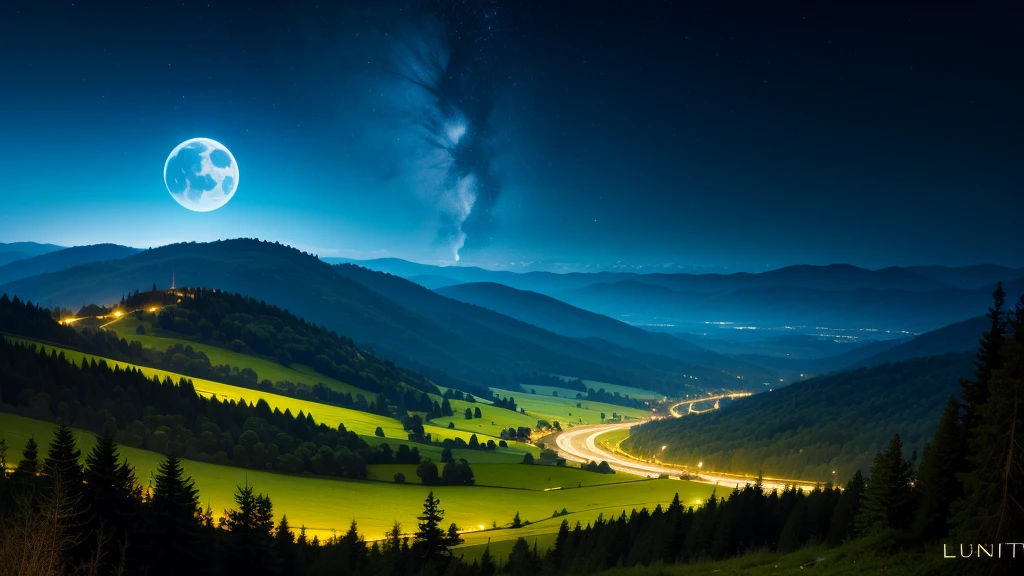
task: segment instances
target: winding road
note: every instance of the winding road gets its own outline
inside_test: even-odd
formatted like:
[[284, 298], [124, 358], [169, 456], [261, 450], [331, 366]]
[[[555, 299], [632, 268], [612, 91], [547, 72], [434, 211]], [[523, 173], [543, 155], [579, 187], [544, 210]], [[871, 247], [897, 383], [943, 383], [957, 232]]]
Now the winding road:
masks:
[[[641, 460], [619, 451], [612, 452], [598, 445], [596, 438], [611, 431], [627, 429], [650, 420], [646, 419], [638, 421], [574, 427], [555, 436], [555, 442], [559, 455], [568, 460], [580, 463], [605, 461], [615, 470], [638, 475], [654, 477], [664, 474], [676, 479], [688, 474], [690, 480], [732, 488], [756, 481], [756, 476], [727, 474], [694, 469], [690, 467]], [[686, 414], [703, 412], [705, 410], [694, 410], [692, 404], [709, 401], [717, 401], [723, 398], [749, 396], [749, 392], [684, 401], [672, 406], [670, 410], [674, 417], [682, 417]], [[765, 488], [782, 490], [788, 486], [796, 486], [804, 490], [814, 489], [815, 483], [803, 481], [769, 478], [763, 478], [762, 483]], [[684, 413], [680, 413], [676, 408], [689, 404], [689, 409]]]

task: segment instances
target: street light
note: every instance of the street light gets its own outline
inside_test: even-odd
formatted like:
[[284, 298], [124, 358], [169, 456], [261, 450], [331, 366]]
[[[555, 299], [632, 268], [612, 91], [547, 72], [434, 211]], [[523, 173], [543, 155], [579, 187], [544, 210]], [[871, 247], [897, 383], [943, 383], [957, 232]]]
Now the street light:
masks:
[[702, 468], [703, 464], [703, 462], [701, 461], [699, 461], [697, 466], [700, 470]]

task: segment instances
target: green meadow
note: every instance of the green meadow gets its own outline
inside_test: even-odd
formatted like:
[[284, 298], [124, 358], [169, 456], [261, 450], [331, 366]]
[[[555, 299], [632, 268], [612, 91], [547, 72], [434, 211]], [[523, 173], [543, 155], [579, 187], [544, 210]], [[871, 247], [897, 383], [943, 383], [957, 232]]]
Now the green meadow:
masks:
[[550, 394], [544, 394], [538, 389], [536, 394], [525, 393], [499, 389], [492, 390], [503, 397], [514, 396], [517, 405], [523, 408], [530, 414], [535, 416], [533, 426], [537, 419], [544, 419], [550, 422], [559, 421], [564, 427], [568, 424], [577, 425], [602, 423], [601, 413], [605, 414], [606, 418], [610, 419], [613, 413], [634, 418], [642, 418], [648, 415], [648, 411], [599, 402], [595, 402], [576, 398], [555, 397]]
[[[253, 369], [261, 380], [266, 379], [273, 382], [286, 381], [306, 384], [312, 386], [321, 381], [327, 387], [342, 393], [361, 394], [368, 399], [372, 399], [375, 395], [364, 390], [318, 373], [312, 367], [296, 364], [289, 367], [272, 360], [236, 352], [176, 335], [172, 336], [163, 334], [159, 329], [152, 329], [148, 320], [154, 313], [144, 313], [144, 321], [137, 320], [133, 314], [129, 314], [114, 322], [106, 325], [105, 329], [113, 331], [126, 340], [137, 341], [145, 347], [163, 352], [170, 346], [176, 344], [186, 345], [207, 355], [213, 365], [226, 365]], [[136, 334], [136, 328], [143, 324], [147, 333], [143, 335]]]
[[[512, 488], [527, 490], [556, 490], [640, 481], [645, 478], [625, 473], [603, 474], [583, 471], [575, 467], [560, 467], [538, 464], [530, 465], [502, 463], [473, 463], [472, 468], [477, 486], [486, 486]], [[367, 466], [370, 479], [392, 481], [396, 473], [403, 473], [407, 480], [415, 479], [416, 465], [406, 464], [383, 464]]]
[[[526, 414], [480, 403], [473, 403], [457, 400], [449, 400], [454, 416], [434, 419], [429, 422], [437, 426], [446, 427], [452, 422], [456, 429], [474, 433], [498, 436], [503, 429], [523, 427], [536, 428], [538, 420], [545, 420], [551, 423], [557, 421], [564, 427], [579, 425], [601, 423], [601, 413], [610, 419], [613, 413], [638, 419], [647, 416], [646, 411], [605, 403], [542, 394], [540, 390], [535, 394], [492, 388], [491, 390], [502, 397], [514, 397], [517, 406], [525, 410]], [[474, 412], [477, 407], [481, 410], [481, 418], [466, 419], [464, 413], [467, 408]]]
[[[513, 443], [507, 448], [498, 448], [494, 450], [475, 450], [452, 448], [452, 454], [454, 459], [464, 459], [474, 464], [479, 463], [493, 463], [500, 464], [521, 463], [525, 452], [529, 451], [535, 455], [539, 454], [539, 448], [518, 443]], [[393, 439], [362, 435], [362, 439], [372, 446], [377, 446], [383, 443], [388, 443], [392, 450], [396, 450], [398, 444], [407, 444], [411, 447], [416, 447], [423, 458], [428, 458], [436, 462], [440, 462], [443, 450], [442, 446], [402, 441]]]
[[613, 393], [618, 392], [621, 396], [629, 395], [631, 398], [641, 400], [661, 400], [665, 395], [660, 393], [628, 386], [611, 384], [597, 381], [587, 380], [583, 380], [584, 385], [595, 390], [603, 389], [609, 393]]
[[628, 437], [630, 433], [628, 429], [616, 429], [604, 433], [598, 436], [595, 440], [595, 442], [599, 447], [609, 451], [619, 451], [619, 444]]
[[[373, 436], [377, 427], [382, 427], [386, 438], [399, 439], [407, 443], [408, 436], [400, 422], [396, 419], [351, 409], [292, 398], [262, 391], [244, 388], [198, 378], [193, 378], [170, 372], [116, 361], [54, 346], [42, 345], [47, 350], [55, 349], [69, 360], [79, 364], [84, 361], [103, 360], [110, 366], [118, 366], [122, 369], [134, 367], [148, 377], [170, 378], [176, 382], [182, 378], [190, 379], [199, 394], [238, 401], [241, 397], [251, 403], [264, 399], [271, 408], [277, 408], [282, 411], [290, 410], [294, 415], [301, 411], [313, 415], [315, 420], [334, 428], [343, 423], [347, 429], [362, 435]], [[468, 441], [473, 432], [448, 429], [433, 425], [425, 425], [424, 429], [437, 441], [459, 437]], [[526, 451], [538, 453], [537, 449], [531, 446], [516, 444], [521, 454]], [[497, 444], [498, 438], [478, 435], [478, 439], [483, 443], [492, 438]], [[24, 339], [12, 339], [24, 342], [32, 342]]]
[[[516, 427], [524, 426], [532, 429], [536, 427], [538, 418], [531, 415], [526, 415], [506, 409], [487, 404], [469, 402], [457, 400], [449, 400], [454, 416], [434, 419], [429, 422], [445, 429], [449, 423], [454, 423], [455, 429], [478, 434], [479, 439], [481, 434], [492, 436], [500, 436], [501, 431], [510, 427]], [[474, 411], [478, 407], [481, 411], [481, 418], [465, 419], [464, 414], [467, 408]], [[438, 398], [438, 403], [442, 400]]]
[[[685, 503], [708, 498], [713, 486], [674, 480], [640, 480], [624, 475], [605, 476], [576, 469], [510, 464], [477, 464], [473, 469], [481, 480], [495, 486], [450, 487], [442, 486], [432, 488], [445, 510], [445, 522], [454, 522], [465, 530], [467, 556], [481, 552], [477, 545], [523, 537], [538, 539], [539, 546], [548, 546], [562, 519], [586, 524], [601, 514], [608, 516], [669, 503], [677, 492]], [[247, 483], [272, 497], [276, 519], [287, 514], [290, 523], [322, 538], [344, 531], [355, 518], [361, 531], [369, 540], [378, 539], [397, 520], [407, 533], [414, 531], [423, 500], [431, 489], [419, 484], [413, 472], [403, 486], [390, 481], [360, 481], [260, 471], [185, 460], [183, 464], [187, 474], [194, 478], [204, 506], [209, 505], [217, 515], [232, 506], [235, 487]], [[0, 432], [9, 444], [8, 464], [14, 467], [29, 436], [34, 434], [44, 454], [55, 425], [9, 414], [0, 414]], [[122, 446], [122, 455], [134, 466], [141, 484], [148, 484], [163, 455]], [[85, 455], [95, 443], [94, 435], [76, 430], [80, 448]], [[519, 529], [507, 528], [517, 512], [527, 525]], [[558, 490], [543, 490], [547, 484], [571, 485]], [[564, 517], [551, 517], [564, 508], [570, 513]], [[380, 469], [380, 475], [390, 470]]]

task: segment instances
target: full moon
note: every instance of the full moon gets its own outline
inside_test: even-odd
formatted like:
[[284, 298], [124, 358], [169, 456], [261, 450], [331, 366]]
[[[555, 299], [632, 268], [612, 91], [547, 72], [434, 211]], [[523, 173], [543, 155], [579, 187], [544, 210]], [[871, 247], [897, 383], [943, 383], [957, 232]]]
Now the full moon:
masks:
[[182, 206], [190, 210], [201, 212], [213, 211], [225, 205], [233, 196], [238, 187], [239, 171], [234, 157], [228, 149], [218, 142], [208, 138], [194, 138], [181, 143], [172, 150], [164, 165], [164, 182], [171, 196]]

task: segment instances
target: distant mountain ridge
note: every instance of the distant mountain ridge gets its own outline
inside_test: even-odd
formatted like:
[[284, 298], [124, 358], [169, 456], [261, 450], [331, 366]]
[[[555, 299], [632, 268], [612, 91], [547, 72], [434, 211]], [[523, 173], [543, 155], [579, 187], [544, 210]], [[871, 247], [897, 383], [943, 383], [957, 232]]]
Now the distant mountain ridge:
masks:
[[710, 274], [644, 274], [628, 272], [571, 273], [489, 271], [474, 267], [424, 265], [397, 259], [383, 259], [358, 262], [365, 267], [413, 279], [430, 288], [445, 289], [459, 283], [494, 283], [550, 296], [576, 307], [636, 325], [665, 325], [684, 332], [714, 321], [770, 327], [795, 326], [837, 328], [865, 328], [916, 333], [928, 331], [972, 317], [980, 307], [986, 305], [996, 282], [1003, 279], [1010, 295], [1024, 291], [1024, 269], [987, 265], [960, 267], [892, 267], [874, 271], [849, 265], [810, 266], [798, 265], [760, 273]]
[[140, 249], [113, 244], [98, 244], [60, 249], [35, 256], [19, 260], [0, 266], [0, 285], [20, 279], [45, 273], [54, 272], [73, 266], [86, 263], [120, 259], [138, 253]]
[[63, 249], [65, 247], [52, 244], [42, 244], [34, 242], [15, 242], [13, 243], [0, 243], [0, 266], [19, 260], [36, 256], [57, 250]]
[[960, 353], [977, 349], [982, 333], [990, 329], [990, 322], [984, 315], [949, 325], [918, 336], [908, 341], [851, 364], [849, 368], [873, 366], [889, 362], [898, 362], [919, 357], [936, 356], [949, 353]]
[[567, 375], [614, 383], [626, 383], [640, 387], [681, 388], [684, 384], [677, 373], [695, 367], [675, 359], [613, 346], [614, 352], [544, 330], [502, 315], [444, 297], [404, 279], [355, 267], [332, 267], [313, 256], [279, 244], [249, 240], [230, 240], [208, 243], [185, 243], [147, 250], [119, 260], [88, 263], [3, 284], [0, 291], [26, 299], [76, 309], [84, 303], [112, 303], [133, 289], [168, 288], [173, 273], [179, 286], [209, 287], [247, 295], [276, 305], [351, 338], [382, 357], [422, 373], [442, 385], [456, 385], [462, 382], [508, 386], [517, 374], [536, 372]]
[[815, 265], [794, 265], [758, 273], [739, 272], [730, 274], [714, 273], [650, 273], [605, 271], [590, 273], [581, 272], [561, 273], [538, 271], [525, 272], [493, 271], [471, 266], [441, 266], [417, 263], [395, 258], [360, 260], [337, 258], [324, 258], [331, 263], [348, 263], [408, 278], [414, 276], [465, 282], [493, 282], [516, 288], [546, 293], [572, 289], [587, 285], [635, 280], [681, 290], [692, 289], [704, 292], [739, 289], [744, 287], [780, 285], [820, 289], [851, 290], [867, 288], [920, 291], [953, 288], [973, 289], [989, 286], [1000, 280], [1007, 281], [1024, 277], [1024, 269], [987, 264], [960, 267], [926, 266], [890, 267], [874, 270], [847, 264]]
[[530, 291], [520, 290], [495, 283], [465, 283], [434, 290], [439, 294], [453, 299], [483, 307], [553, 332], [574, 338], [600, 338], [622, 346], [664, 354], [672, 357], [693, 359], [694, 355], [711, 355], [705, 350], [680, 338], [663, 333], [650, 332], [626, 323], [572, 306], [554, 298]]

